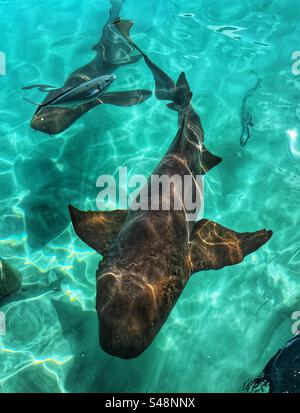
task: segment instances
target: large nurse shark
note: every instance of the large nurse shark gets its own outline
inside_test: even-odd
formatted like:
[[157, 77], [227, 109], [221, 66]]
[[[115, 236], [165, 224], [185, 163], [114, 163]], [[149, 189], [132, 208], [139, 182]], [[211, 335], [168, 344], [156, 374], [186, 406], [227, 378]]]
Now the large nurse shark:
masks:
[[[221, 269], [225, 266], [241, 263], [245, 256], [255, 251], [270, 239], [272, 232], [264, 229], [254, 232], [239, 233], [210, 220], [198, 218], [192, 205], [187, 208], [180, 192], [171, 184], [169, 194], [159, 191], [159, 201], [158, 208], [151, 208], [151, 198], [155, 196], [151, 187], [152, 176], [181, 177], [185, 189], [186, 177], [190, 177], [188, 190], [191, 198], [203, 203], [203, 186], [199, 180], [212, 168], [220, 163], [222, 159], [208, 152], [204, 144], [204, 134], [200, 119], [191, 105], [192, 94], [183, 72], [176, 83], [159, 68], [132, 42], [128, 35], [128, 22], [118, 21], [115, 25], [124, 35], [132, 47], [136, 47], [142, 54], [154, 77], [157, 99], [170, 100], [168, 107], [177, 112], [179, 126], [177, 134], [166, 153], [135, 200], [139, 200], [148, 194], [146, 208], [137, 210], [131, 206], [128, 210], [117, 210], [106, 212], [84, 212], [70, 206], [71, 219], [77, 235], [86, 243], [103, 256], [96, 274], [97, 291], [96, 306], [99, 322], [100, 344], [104, 351], [114, 356], [126, 359], [135, 358], [145, 351], [159, 332], [186, 285], [192, 274], [200, 271]], [[165, 210], [164, 205], [167, 196], [170, 201], [170, 210]], [[179, 202], [182, 206], [181, 210], [175, 206]]]
[[[56, 99], [57, 93], [61, 93], [61, 90], [68, 90], [100, 76], [113, 74], [119, 67], [137, 62], [141, 56], [137, 55], [132, 55], [133, 49], [122, 37], [113, 24], [114, 20], [119, 16], [124, 0], [110, 0], [112, 5], [109, 18], [103, 29], [102, 37], [99, 41], [93, 48], [96, 53], [96, 57], [89, 63], [73, 72], [68, 78], [61, 89], [51, 91], [47, 94], [42, 104]], [[110, 92], [102, 94], [101, 99], [96, 99], [72, 108], [47, 106], [39, 106], [36, 111], [31, 121], [31, 127], [36, 130], [52, 135], [60, 133], [67, 129], [76, 121], [85, 114], [100, 104], [108, 104], [120, 106], [130, 106], [141, 103], [151, 96], [151, 92], [144, 90], [131, 90], [133, 91]]]

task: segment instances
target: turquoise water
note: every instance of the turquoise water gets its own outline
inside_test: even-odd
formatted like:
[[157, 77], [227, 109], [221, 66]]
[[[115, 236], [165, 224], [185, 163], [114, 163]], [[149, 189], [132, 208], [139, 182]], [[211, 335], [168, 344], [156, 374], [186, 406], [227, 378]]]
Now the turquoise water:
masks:
[[[292, 74], [292, 53], [298, 49], [300, 9], [298, 1], [178, 0], [146, 1], [139, 5], [134, 0], [125, 0], [121, 17], [135, 20], [132, 37], [154, 61], [176, 80], [181, 71], [185, 71], [194, 94], [193, 103], [203, 122], [208, 149], [223, 158], [223, 162], [205, 176], [205, 217], [238, 231], [251, 231], [261, 228], [271, 228], [275, 233], [270, 242], [236, 266], [194, 275], [161, 331], [149, 349], [139, 358], [130, 361], [112, 358], [99, 348], [95, 302], [95, 272], [100, 257], [76, 237], [69, 220], [67, 205], [71, 203], [81, 209], [96, 209], [96, 178], [102, 174], [115, 174], [120, 166], [127, 166], [131, 174], [150, 174], [163, 155], [176, 133], [176, 115], [153, 97], [141, 105], [125, 108], [106, 105], [96, 108], [63, 133], [54, 137], [33, 132], [29, 125], [34, 108], [22, 100], [21, 86], [37, 83], [61, 85], [70, 73], [93, 58], [92, 46], [97, 43], [110, 8], [108, 0], [63, 0], [59, 4], [49, 0], [0, 0], [0, 48], [7, 56], [7, 75], [0, 77], [0, 255], [21, 272], [23, 277], [23, 290], [0, 306], [7, 318], [7, 334], [0, 337], [0, 392], [241, 392], [244, 381], [258, 374], [273, 355], [292, 335], [292, 312], [300, 310], [299, 263], [300, 238], [298, 233], [300, 192], [300, 145], [292, 132], [299, 128], [300, 114], [299, 98], [300, 78]], [[153, 89], [153, 78], [143, 62], [120, 68], [112, 90]], [[246, 92], [256, 84], [258, 77], [260, 85], [246, 103], [255, 123], [245, 148], [240, 147], [241, 109]], [[234, 34], [213, 26], [245, 28]]]

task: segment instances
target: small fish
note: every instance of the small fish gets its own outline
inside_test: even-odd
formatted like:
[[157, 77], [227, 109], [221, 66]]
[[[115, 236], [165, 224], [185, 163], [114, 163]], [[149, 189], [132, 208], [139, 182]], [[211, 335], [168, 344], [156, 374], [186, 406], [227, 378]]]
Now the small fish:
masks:
[[109, 87], [116, 78], [114, 74], [102, 76], [81, 83], [75, 87], [63, 88], [57, 88], [47, 85], [34, 85], [23, 87], [23, 90], [29, 90], [37, 87], [42, 92], [46, 92], [51, 91], [50, 98], [42, 103], [38, 103], [26, 98], [23, 99], [41, 108], [46, 107], [54, 107], [73, 108], [92, 101], [98, 99]]
[[252, 116], [250, 112], [246, 111], [246, 112], [242, 114], [242, 132], [240, 138], [240, 144], [243, 148], [246, 145], [250, 137], [250, 127], [253, 127], [254, 125], [252, 118]]
[[252, 96], [258, 88], [261, 82], [261, 81], [257, 76], [257, 80], [255, 86], [249, 89], [246, 93], [244, 97], [241, 109], [241, 117], [242, 131], [240, 137], [240, 144], [243, 148], [245, 146], [250, 138], [250, 127], [254, 126], [252, 115], [248, 109], [248, 101]]

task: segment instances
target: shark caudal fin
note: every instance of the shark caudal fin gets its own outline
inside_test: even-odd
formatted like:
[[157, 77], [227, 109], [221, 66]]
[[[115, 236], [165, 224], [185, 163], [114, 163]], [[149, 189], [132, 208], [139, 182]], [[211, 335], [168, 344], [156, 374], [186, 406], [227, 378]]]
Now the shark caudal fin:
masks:
[[[120, 20], [119, 17], [124, 0], [111, 0], [112, 6], [110, 10], [110, 16], [106, 24], [103, 29], [102, 37], [96, 45], [91, 49], [99, 53], [100, 53], [103, 60], [116, 65], [120, 66], [122, 65], [133, 64], [141, 59], [141, 55], [131, 55], [134, 49], [134, 47], [125, 42], [123, 36], [120, 36], [120, 31], [115, 27], [114, 22]], [[130, 30], [134, 24], [134, 22], [130, 20], [123, 20], [123, 27], [124, 33], [129, 36]]]
[[[112, 13], [113, 8], [110, 14], [110, 18], [107, 25], [104, 29], [102, 37], [99, 41], [92, 49], [98, 53], [100, 52], [102, 57], [105, 61], [109, 61], [110, 64], [114, 64], [119, 66], [124, 65], [133, 64], [137, 62], [141, 59], [142, 55], [131, 55], [135, 48], [131, 45], [124, 41], [124, 35], [129, 36], [130, 29], [134, 26], [134, 22], [130, 20], [123, 20], [123, 29], [125, 34], [119, 32], [121, 31], [116, 28], [114, 22], [119, 20], [114, 13]], [[118, 34], [121, 34], [123, 35], [118, 38]]]
[[135, 23], [131, 20], [121, 20], [120, 18], [116, 18], [113, 23], [114, 25], [118, 30], [126, 39], [131, 46], [135, 49], [140, 52], [142, 56], [147, 58], [147, 57], [139, 47], [134, 43], [130, 37], [130, 31], [134, 24]]

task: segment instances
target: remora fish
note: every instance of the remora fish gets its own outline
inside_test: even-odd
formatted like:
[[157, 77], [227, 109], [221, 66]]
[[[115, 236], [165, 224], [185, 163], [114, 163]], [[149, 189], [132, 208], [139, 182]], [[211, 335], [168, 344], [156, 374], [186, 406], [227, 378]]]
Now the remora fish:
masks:
[[[53, 90], [57, 96], [51, 98], [49, 101], [45, 101], [42, 103], [36, 103], [29, 99], [25, 98], [23, 99], [40, 107], [41, 108], [46, 107], [54, 107], [73, 108], [84, 104], [92, 101], [99, 98], [109, 87], [116, 78], [114, 74], [113, 75], [101, 76], [91, 80], [82, 83], [77, 86], [68, 88], [58, 88]], [[40, 91], [46, 91], [52, 86], [42, 85], [33, 85], [31, 86], [23, 87], [23, 90], [27, 90], [35, 88], [39, 88]], [[98, 103], [103, 103], [100, 99]]]
[[[110, 0], [112, 5], [109, 18], [103, 29], [101, 40], [92, 48], [97, 53], [96, 57], [89, 63], [75, 71], [69, 76], [64, 85], [63, 88], [67, 89], [76, 87], [82, 83], [103, 75], [108, 75], [114, 73], [121, 66], [134, 63], [140, 59], [139, 55], [132, 55], [133, 49], [124, 39], [117, 30], [113, 24], [114, 20], [119, 16], [124, 0]], [[104, 93], [101, 97], [101, 101], [96, 99], [74, 108], [48, 107], [39, 106], [31, 121], [31, 127], [36, 130], [52, 135], [60, 133], [67, 129], [76, 121], [90, 110], [102, 103], [120, 106], [132, 106], [143, 102], [151, 96], [151, 91], [137, 89], [139, 90]], [[51, 101], [56, 95], [56, 91], [50, 91], [43, 103]], [[127, 29], [128, 33], [134, 22], [128, 22]]]

